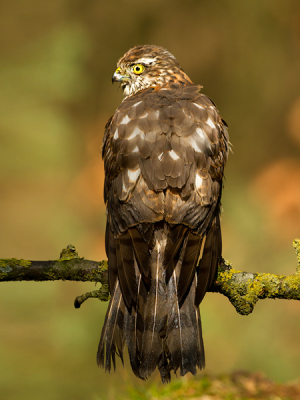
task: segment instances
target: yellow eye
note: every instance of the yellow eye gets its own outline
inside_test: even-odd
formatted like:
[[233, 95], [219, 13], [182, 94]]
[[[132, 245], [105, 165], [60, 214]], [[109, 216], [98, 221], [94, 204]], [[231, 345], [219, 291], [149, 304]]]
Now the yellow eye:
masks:
[[137, 74], [141, 74], [145, 69], [144, 65], [140, 64], [134, 64], [136, 65], [132, 66], [132, 69], [133, 73]]

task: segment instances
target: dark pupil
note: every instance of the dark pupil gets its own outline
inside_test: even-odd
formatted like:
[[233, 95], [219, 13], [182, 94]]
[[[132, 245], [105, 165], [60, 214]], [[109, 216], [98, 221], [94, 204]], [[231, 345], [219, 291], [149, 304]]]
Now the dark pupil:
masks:
[[136, 66], [136, 71], [139, 72], [140, 71], [140, 67]]

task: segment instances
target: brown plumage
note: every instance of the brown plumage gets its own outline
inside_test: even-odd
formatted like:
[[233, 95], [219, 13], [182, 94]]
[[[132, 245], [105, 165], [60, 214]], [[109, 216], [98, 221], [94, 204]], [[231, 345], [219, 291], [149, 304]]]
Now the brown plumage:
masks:
[[201, 86], [193, 84], [180, 67], [174, 56], [164, 49], [156, 46], [136, 46], [128, 51], [119, 61], [112, 80], [120, 82], [126, 97], [106, 126], [103, 148], [105, 171], [105, 183], [104, 194], [107, 208], [106, 249], [108, 258], [109, 282], [111, 297], [102, 332], [97, 357], [98, 364], [110, 372], [112, 362], [115, 368], [115, 353], [123, 359], [123, 347], [127, 346], [133, 372], [142, 379], [146, 379], [158, 367], [163, 382], [170, 381], [170, 372], [179, 370], [181, 375], [204, 368], [205, 362], [199, 305], [214, 279], [221, 254], [220, 205], [223, 173], [229, 150], [226, 124], [221, 118], [213, 102], [206, 96], [200, 93]]

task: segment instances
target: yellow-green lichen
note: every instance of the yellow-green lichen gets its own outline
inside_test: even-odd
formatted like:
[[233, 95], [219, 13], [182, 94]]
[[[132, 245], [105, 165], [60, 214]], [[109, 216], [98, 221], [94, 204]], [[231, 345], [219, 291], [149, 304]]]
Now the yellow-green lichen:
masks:
[[47, 280], [53, 280], [51, 281], [57, 280], [57, 274], [53, 271], [50, 269], [49, 271], [45, 272], [44, 273], [45, 277], [47, 277]]
[[255, 305], [259, 299], [268, 298], [300, 299], [299, 288], [300, 290], [300, 274], [298, 274], [287, 276], [268, 274], [253, 274], [229, 269], [231, 270], [219, 272], [218, 277], [219, 284], [221, 284], [221, 292], [228, 297], [230, 301], [239, 313], [243, 315], [247, 315], [252, 312]]
[[4, 260], [1, 260], [0, 263], [0, 276], [2, 279], [8, 275], [8, 273], [12, 271], [12, 267], [8, 264], [4, 263], [1, 262]]
[[[13, 270], [14, 268], [21, 267], [28, 267], [31, 265], [31, 261], [22, 259], [11, 258], [13, 259], [0, 259], [0, 280], [4, 280]], [[22, 276], [25, 274], [19, 273], [17, 278], [14, 280], [22, 280]]]
[[100, 272], [104, 272], [107, 271], [108, 267], [108, 264], [106, 260], [102, 260], [104, 261], [100, 261], [98, 265], [98, 270], [100, 270]]
[[254, 299], [258, 300], [258, 297], [262, 295], [265, 289], [265, 285], [261, 280], [259, 277], [257, 277], [253, 279], [249, 279], [247, 282], [248, 290], [248, 294]]
[[106, 272], [108, 268], [107, 261], [105, 260], [98, 262], [98, 268], [96, 269], [91, 270], [89, 274], [85, 274], [84, 276], [84, 280], [94, 282], [101, 283], [100, 280], [104, 279], [102, 274]]
[[84, 258], [79, 257], [78, 253], [76, 250], [75, 246], [69, 244], [66, 248], [61, 251], [60, 256], [60, 261], [76, 259], [80, 258], [82, 259]]
[[300, 298], [300, 274], [295, 274], [290, 276], [284, 277], [283, 285], [285, 289], [285, 294], [287, 299], [292, 298]]
[[217, 279], [219, 282], [226, 283], [227, 281], [232, 279], [233, 275], [237, 273], [239, 273], [242, 271], [238, 271], [232, 268], [229, 269], [218, 273], [218, 277]]
[[111, 298], [110, 297], [108, 286], [107, 284], [102, 284], [99, 289], [96, 290], [91, 292], [88, 292], [80, 296], [77, 296], [74, 302], [74, 304], [75, 308], [79, 308], [83, 302], [90, 298], [96, 298], [102, 301], [107, 301]]
[[[102, 278], [101, 270], [99, 271], [100, 270], [93, 269], [95, 270], [91, 270], [90, 273], [88, 273], [84, 274], [84, 279], [85, 281], [89, 281], [94, 282], [101, 283], [100, 281]], [[100, 275], [99, 274], [100, 271]]]
[[300, 239], [295, 239], [293, 242], [293, 247], [295, 248], [297, 257], [297, 267], [296, 269], [297, 273], [300, 273]]
[[13, 258], [11, 259], [0, 259], [0, 270], [4, 268], [4, 269], [8, 267], [14, 268], [15, 267], [28, 267], [31, 265], [31, 261], [23, 259], [19, 259]]
[[97, 298], [102, 301], [108, 301], [110, 298], [109, 288], [108, 284], [102, 284], [100, 289], [99, 289]]

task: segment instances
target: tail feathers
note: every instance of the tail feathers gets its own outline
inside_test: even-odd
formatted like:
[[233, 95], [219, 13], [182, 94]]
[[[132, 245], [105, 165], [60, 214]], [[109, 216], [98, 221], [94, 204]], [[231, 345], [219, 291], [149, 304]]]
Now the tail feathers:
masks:
[[117, 280], [114, 292], [109, 305], [99, 345], [97, 356], [97, 364], [110, 372], [112, 365], [115, 369], [115, 357], [116, 353], [123, 360], [124, 343], [127, 344], [131, 367], [135, 375], [144, 380], [148, 378], [157, 367], [160, 373], [162, 381], [167, 384], [171, 379], [170, 372], [179, 370], [182, 376], [189, 372], [196, 375], [196, 370], [204, 368], [204, 352], [199, 309], [194, 303], [196, 279], [191, 283], [189, 294], [180, 308], [177, 296], [177, 281], [176, 272], [174, 271], [166, 290], [162, 290], [160, 281], [158, 285], [152, 285], [149, 294], [144, 287], [140, 288], [139, 299], [137, 310], [132, 308], [130, 313], [123, 300], [120, 287]]
[[[205, 237], [195, 235], [185, 228], [174, 232], [171, 245], [168, 240], [169, 229], [167, 224], [156, 226], [149, 241], [149, 257], [148, 261], [146, 255], [146, 249], [141, 241], [137, 241], [135, 247], [129, 243], [140, 237], [136, 233], [128, 235], [118, 241], [118, 245], [115, 257], [117, 261], [118, 272], [105, 320], [99, 345], [97, 357], [98, 365], [104, 367], [108, 372], [115, 363], [115, 355], [120, 356], [123, 362], [123, 353], [125, 342], [128, 349], [131, 366], [135, 375], [144, 380], [148, 378], [154, 370], [158, 367], [163, 382], [170, 382], [171, 371], [179, 371], [182, 376], [189, 372], [195, 375], [197, 370], [205, 367], [205, 359], [200, 314], [198, 306], [213, 279], [217, 266], [217, 262], [221, 247], [219, 221], [217, 216]], [[133, 300], [131, 283], [135, 278], [135, 293]], [[173, 265], [169, 270], [170, 276], [168, 276], [167, 266], [171, 265], [169, 257], [171, 257]], [[132, 262], [130, 271], [125, 266]], [[201, 259], [199, 268], [196, 263]], [[142, 268], [140, 263], [147, 262]], [[128, 301], [128, 292], [132, 300]], [[119, 282], [123, 279], [123, 285]]]
[[196, 327], [197, 335], [197, 339], [199, 351], [199, 359], [198, 357], [199, 363], [197, 364], [200, 370], [205, 368], [205, 355], [203, 339], [202, 331], [202, 327], [201, 320], [200, 311], [198, 306], [195, 306], [196, 311], [195, 316], [196, 316], [196, 320], [197, 328]]
[[138, 280], [138, 300], [137, 307], [132, 309], [130, 313], [126, 307], [125, 313], [124, 326], [125, 340], [128, 348], [128, 352], [130, 360], [131, 367], [133, 371], [136, 376], [140, 377], [140, 371], [139, 373], [140, 363], [140, 355], [142, 346], [143, 334], [143, 320], [144, 300], [147, 296], [147, 292], [144, 284], [140, 276]]
[[177, 295], [180, 305], [184, 303], [185, 297], [189, 292], [189, 288], [195, 276], [197, 266], [199, 259], [201, 259], [206, 238], [207, 237], [202, 238], [189, 232], [185, 242], [185, 245], [182, 251], [182, 255], [181, 266], [177, 286]]
[[144, 315], [143, 320], [143, 333], [140, 365], [139, 374], [142, 379], [146, 379], [155, 369], [160, 364], [162, 372], [166, 363], [163, 345], [163, 340], [166, 334], [165, 329], [167, 318], [166, 295], [166, 288], [164, 272], [162, 266], [166, 240], [165, 232], [162, 230], [155, 232], [154, 238], [155, 244], [151, 256], [151, 261], [150, 265], [151, 273], [151, 286], [146, 298]]
[[189, 293], [181, 307], [176, 297], [177, 285], [177, 278], [175, 270], [168, 286], [168, 296], [169, 312], [167, 336], [167, 345], [170, 355], [169, 369], [175, 372], [180, 368], [180, 375], [182, 376], [189, 372], [196, 374], [197, 367], [200, 369], [204, 368], [205, 362], [200, 316], [199, 309], [194, 303], [196, 279], [193, 280]]
[[123, 357], [124, 343], [125, 339], [123, 333], [125, 306], [118, 281], [117, 280], [114, 291], [109, 304], [98, 348], [97, 357], [97, 362], [98, 366], [104, 367], [106, 371], [111, 371], [111, 360], [115, 370], [115, 353], [121, 358], [123, 364]]
[[128, 348], [128, 352], [130, 360], [131, 367], [135, 375], [139, 377], [139, 370], [140, 362], [139, 351], [141, 339], [138, 332], [137, 321], [138, 313], [133, 309], [130, 314], [127, 308], [125, 312], [124, 328], [126, 344]]

